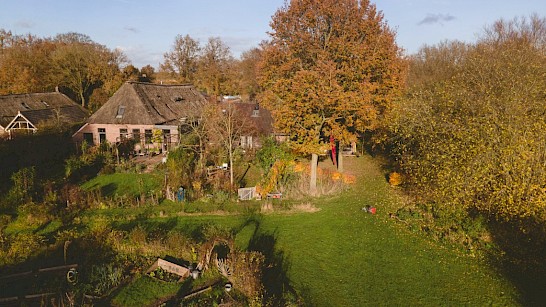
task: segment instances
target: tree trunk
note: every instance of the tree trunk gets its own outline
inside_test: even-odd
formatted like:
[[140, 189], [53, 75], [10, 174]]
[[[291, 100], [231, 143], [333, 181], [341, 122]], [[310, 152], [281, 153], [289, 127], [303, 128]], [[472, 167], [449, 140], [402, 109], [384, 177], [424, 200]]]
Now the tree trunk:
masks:
[[231, 152], [230, 155], [230, 166], [229, 164], [230, 172], [230, 186], [232, 189], [234, 185], [234, 181], [233, 164], [233, 158]]
[[86, 108], [86, 103], [84, 95], [84, 92], [82, 91], [80, 91], [79, 95], [81, 100], [81, 104], [83, 108]]
[[204, 160], [204, 148], [203, 141], [201, 135], [199, 135], [199, 157], [198, 166], [200, 171], [202, 171], [204, 168], [203, 162]]
[[317, 193], [317, 173], [318, 155], [315, 153], [312, 154], [311, 165], [310, 184], [310, 194], [314, 197]]
[[231, 139], [231, 135], [230, 133], [230, 138], [228, 144], [229, 165], [230, 177], [230, 185], [231, 189], [233, 189], [234, 183], [233, 163], [233, 145]]

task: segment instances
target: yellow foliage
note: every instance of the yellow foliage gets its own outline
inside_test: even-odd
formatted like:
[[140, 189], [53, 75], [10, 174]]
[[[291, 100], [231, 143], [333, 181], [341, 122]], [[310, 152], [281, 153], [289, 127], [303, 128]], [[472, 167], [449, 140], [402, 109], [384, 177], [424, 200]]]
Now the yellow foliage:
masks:
[[196, 180], [191, 182], [192, 186], [195, 191], [200, 191], [202, 187], [202, 185], [200, 181]]
[[267, 177], [264, 178], [260, 184], [256, 186], [257, 192], [263, 196], [277, 188], [277, 184], [280, 174], [284, 172], [285, 168], [292, 164], [286, 161], [278, 160], [273, 164], [270, 170]]
[[343, 174], [342, 176], [343, 178], [343, 182], [346, 184], [354, 184], [356, 181], [356, 176], [347, 174]]
[[300, 162], [298, 163], [296, 163], [294, 167], [294, 171], [297, 172], [303, 172], [305, 169], [306, 168], [304, 164]]
[[333, 172], [331, 176], [332, 180], [337, 181], [342, 179], [342, 175], [341, 173], [336, 171], [337, 172]]
[[401, 184], [403, 180], [403, 178], [401, 174], [397, 172], [393, 172], [389, 174], [389, 178], [388, 180], [390, 185], [395, 186], [397, 186]]

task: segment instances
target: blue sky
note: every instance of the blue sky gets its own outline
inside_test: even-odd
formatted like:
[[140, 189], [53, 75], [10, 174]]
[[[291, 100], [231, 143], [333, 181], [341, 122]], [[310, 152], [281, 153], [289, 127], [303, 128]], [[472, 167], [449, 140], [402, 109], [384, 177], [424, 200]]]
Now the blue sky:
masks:
[[[0, 0], [0, 28], [19, 34], [31, 33], [43, 37], [53, 36], [60, 33], [75, 32], [89, 35], [94, 41], [110, 48], [121, 48], [135, 66], [140, 67], [149, 64], [157, 68], [163, 60], [163, 54], [171, 49], [175, 36], [188, 34], [204, 45], [209, 37], [219, 37], [230, 47], [233, 54], [238, 56], [244, 51], [256, 46], [267, 37], [271, 17], [285, 0], [85, 0]], [[424, 44], [432, 45], [442, 41], [455, 39], [473, 42], [484, 27], [501, 18], [507, 19], [536, 13], [546, 18], [546, 0], [372, 0], [383, 13], [388, 24], [397, 31], [397, 43], [409, 53], [414, 53]]]

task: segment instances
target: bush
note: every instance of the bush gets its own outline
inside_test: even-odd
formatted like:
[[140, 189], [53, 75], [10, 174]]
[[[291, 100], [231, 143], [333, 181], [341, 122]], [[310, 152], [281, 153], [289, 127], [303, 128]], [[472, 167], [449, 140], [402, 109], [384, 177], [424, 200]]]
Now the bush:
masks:
[[147, 233], [147, 232], [144, 227], [143, 227], [139, 225], [131, 230], [129, 234], [129, 239], [131, 243], [137, 246], [143, 245], [146, 243]]
[[4, 256], [0, 258], [0, 265], [4, 266], [5, 265], [14, 264], [22, 262], [28, 259], [33, 256], [37, 255], [42, 250], [44, 242], [45, 241], [43, 236], [38, 235], [31, 233], [20, 233], [9, 238], [7, 244], [8, 245], [7, 250], [4, 250]]
[[90, 275], [85, 287], [91, 293], [86, 293], [98, 296], [102, 296], [108, 293], [120, 284], [124, 276], [122, 268], [112, 263], [101, 265], [94, 265], [92, 266]]
[[[492, 38], [484, 40], [468, 49], [462, 56], [452, 56], [459, 50], [440, 50], [436, 52], [449, 52], [443, 58], [455, 58], [449, 77], [427, 82], [413, 88], [403, 100], [393, 110], [390, 122], [398, 167], [404, 172], [406, 180], [419, 194], [438, 204], [477, 211], [501, 221], [522, 221], [522, 227], [531, 220], [546, 224], [546, 174], [544, 149], [546, 124], [544, 120], [546, 83], [546, 64], [543, 51], [533, 43], [534, 35], [525, 32], [532, 28], [527, 22], [496, 27], [492, 31]], [[543, 18], [535, 24], [545, 25]], [[435, 62], [431, 62], [429, 68], [433, 71]], [[501, 31], [522, 31], [508, 34]]]

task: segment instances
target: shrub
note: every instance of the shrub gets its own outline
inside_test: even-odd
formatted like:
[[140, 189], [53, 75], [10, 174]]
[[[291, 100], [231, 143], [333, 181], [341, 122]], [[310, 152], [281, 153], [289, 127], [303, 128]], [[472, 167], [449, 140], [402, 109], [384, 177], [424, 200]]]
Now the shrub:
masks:
[[138, 225], [130, 231], [129, 235], [129, 239], [131, 243], [137, 246], [146, 244], [147, 232], [142, 226]]
[[293, 161], [295, 157], [290, 151], [286, 143], [278, 144], [274, 138], [270, 137], [265, 139], [260, 150], [256, 153], [256, 157], [263, 172], [267, 174], [273, 166], [275, 162], [279, 160], [286, 161]]
[[5, 265], [18, 263], [22, 262], [39, 253], [43, 247], [44, 241], [44, 237], [31, 233], [21, 233], [11, 237], [8, 242], [9, 247], [5, 253], [5, 257], [0, 257], [0, 265]]
[[91, 291], [91, 294], [101, 296], [106, 294], [121, 283], [124, 275], [122, 269], [114, 264], [109, 263], [102, 265], [93, 265], [92, 267], [87, 286], [86, 288]]
[[388, 180], [389, 184], [393, 186], [397, 186], [401, 184], [402, 182], [402, 176], [400, 173], [396, 172], [391, 172], [389, 175]]

